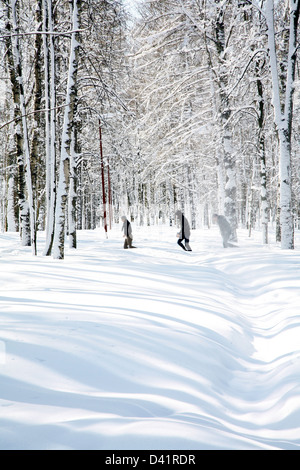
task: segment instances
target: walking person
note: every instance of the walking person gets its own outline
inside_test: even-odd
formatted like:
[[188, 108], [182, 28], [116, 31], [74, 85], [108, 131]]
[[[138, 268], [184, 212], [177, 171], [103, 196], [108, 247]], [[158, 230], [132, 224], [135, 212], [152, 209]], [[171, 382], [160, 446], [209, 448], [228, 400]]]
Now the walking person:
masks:
[[[175, 215], [178, 219], [180, 223], [180, 232], [177, 233], [178, 239], [178, 244], [183, 250], [188, 251], [192, 251], [192, 250], [189, 244], [190, 234], [190, 227], [188, 222], [186, 218], [180, 210], [177, 210], [175, 214]], [[182, 244], [183, 240], [185, 241], [185, 245]]]
[[123, 235], [124, 239], [125, 237], [124, 244], [124, 249], [133, 248], [135, 248], [132, 244], [133, 239], [131, 223], [129, 222], [125, 216], [122, 216], [121, 219], [123, 223], [122, 227]]
[[236, 245], [234, 245], [228, 242], [233, 233], [232, 227], [224, 216], [216, 214], [213, 214], [212, 220], [214, 224], [215, 223], [218, 224], [223, 241], [223, 246], [224, 248], [231, 247], [236, 247]]

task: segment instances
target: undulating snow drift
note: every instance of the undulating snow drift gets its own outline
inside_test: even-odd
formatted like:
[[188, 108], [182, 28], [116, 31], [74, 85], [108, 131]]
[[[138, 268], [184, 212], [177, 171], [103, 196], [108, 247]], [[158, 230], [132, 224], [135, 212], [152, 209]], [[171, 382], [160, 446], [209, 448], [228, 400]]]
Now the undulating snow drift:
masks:
[[217, 228], [195, 231], [191, 239], [192, 253], [185, 252], [176, 245], [176, 228], [164, 227], [137, 228], [133, 225], [137, 250], [123, 250], [120, 227], [115, 227], [106, 239], [102, 230], [78, 233], [79, 249], [66, 251], [66, 260], [59, 261], [41, 256], [45, 239], [40, 235], [38, 257], [32, 257], [31, 249], [20, 246], [17, 234], [0, 234], [1, 289], [0, 296], [0, 449], [6, 449], [263, 449], [299, 449], [300, 440], [300, 249], [283, 251], [271, 240], [270, 246], [261, 246], [259, 232], [249, 239], [244, 231], [239, 231], [239, 248], [224, 249]]

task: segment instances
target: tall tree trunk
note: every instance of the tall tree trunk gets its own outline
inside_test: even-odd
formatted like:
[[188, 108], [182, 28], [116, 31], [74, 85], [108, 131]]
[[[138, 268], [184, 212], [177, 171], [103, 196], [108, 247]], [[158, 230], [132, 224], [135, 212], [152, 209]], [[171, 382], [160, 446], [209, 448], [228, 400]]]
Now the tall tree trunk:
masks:
[[235, 240], [237, 240], [236, 232], [237, 224], [236, 197], [236, 162], [232, 145], [232, 133], [229, 122], [231, 114], [229, 99], [227, 92], [228, 79], [227, 70], [225, 67], [226, 55], [225, 32], [225, 23], [224, 18], [226, 6], [221, 2], [217, 2], [215, 31], [216, 39], [216, 46], [219, 58], [220, 67], [219, 68], [219, 75], [218, 79], [220, 96], [220, 122], [223, 147], [223, 154], [225, 174], [225, 204], [224, 202], [225, 215], [228, 219], [233, 230]]
[[43, 36], [44, 52], [45, 88], [45, 99], [47, 111], [46, 112], [46, 212], [47, 216], [46, 223], [46, 242], [44, 251], [44, 255], [50, 256], [51, 254], [54, 236], [55, 206], [56, 208], [56, 108], [56, 88], [55, 57], [55, 48], [53, 31], [54, 27], [53, 22], [53, 9], [52, 0], [43, 0], [43, 18], [44, 30], [51, 34]]
[[77, 194], [77, 161], [78, 149], [77, 134], [77, 130], [75, 127], [72, 131], [71, 141], [70, 164], [70, 185], [69, 192], [68, 215], [69, 237], [69, 244], [70, 248], [77, 248], [76, 216]]
[[6, 37], [7, 57], [14, 105], [15, 135], [16, 156], [18, 167], [18, 193], [20, 224], [21, 238], [23, 246], [32, 246], [34, 255], [36, 252], [36, 225], [33, 201], [32, 184], [30, 162], [30, 154], [28, 136], [26, 112], [21, 61], [21, 57], [18, 30], [17, 11], [17, 0], [9, 0], [6, 4], [6, 29], [7, 33]]
[[19, 97], [20, 109], [22, 120], [22, 152], [24, 156], [25, 170], [25, 177], [27, 193], [27, 202], [29, 215], [30, 237], [30, 245], [32, 246], [33, 254], [37, 255], [37, 248], [36, 217], [34, 205], [32, 185], [31, 164], [29, 140], [27, 121], [27, 116], [24, 91], [21, 57], [21, 52], [18, 33], [19, 28], [18, 23], [17, 16], [18, 0], [11, 0], [10, 5], [12, 13], [12, 21], [14, 33], [12, 40], [16, 72], [16, 77], [19, 88]]
[[15, 232], [19, 231], [18, 221], [19, 217], [18, 198], [17, 190], [18, 184], [17, 172], [18, 168], [15, 160], [14, 145], [14, 139], [10, 136], [13, 136], [13, 128], [14, 124], [11, 123], [7, 138], [7, 146], [5, 150], [5, 156], [3, 160], [3, 166], [2, 170], [4, 175], [5, 185], [5, 189], [3, 197], [3, 218], [5, 222], [3, 225], [4, 231]]
[[56, 259], [64, 259], [66, 213], [66, 208], [68, 196], [70, 180], [70, 163], [71, 141], [72, 130], [74, 125], [74, 110], [77, 92], [77, 85], [76, 81], [78, 68], [79, 38], [79, 17], [81, 5], [81, 0], [75, 0], [71, 3], [72, 17], [72, 36], [70, 54], [66, 101], [61, 144], [59, 177], [56, 209], [55, 216], [55, 230], [53, 248], [53, 257]]
[[41, 33], [42, 29], [42, 0], [36, 0], [36, 9], [35, 13], [36, 31], [38, 31], [35, 37], [34, 75], [35, 88], [34, 89], [34, 103], [33, 126], [30, 153], [31, 167], [33, 198], [34, 198], [36, 218], [36, 224], [38, 221], [40, 208], [43, 203], [43, 189], [41, 186], [44, 179], [43, 171], [44, 153], [44, 142], [43, 131], [45, 127], [44, 124], [44, 116], [41, 112], [42, 107], [43, 89], [42, 53], [42, 46], [43, 42]]
[[257, 75], [257, 88], [259, 99], [258, 123], [259, 129], [258, 143], [260, 162], [260, 175], [261, 203], [261, 212], [262, 234], [262, 242], [267, 245], [268, 242], [268, 230], [269, 208], [267, 196], [267, 177], [266, 166], [265, 143], [264, 120], [265, 111], [264, 113], [264, 105], [263, 84], [260, 78], [260, 69], [257, 63], [256, 69]]
[[281, 103], [281, 98], [277, 64], [277, 56], [275, 39], [274, 18], [274, 0], [267, 0], [266, 7], [266, 15], [268, 30], [268, 42], [270, 54], [270, 59], [273, 90], [273, 101], [275, 122], [278, 132], [279, 139], [280, 157], [279, 178], [280, 176], [280, 211], [281, 233], [281, 247], [284, 249], [294, 249], [294, 228], [292, 210], [291, 169], [291, 142], [294, 86], [297, 45], [297, 33], [299, 18], [300, 0], [289, 0], [290, 15], [289, 36], [289, 44], [287, 56], [287, 69], [286, 84]]

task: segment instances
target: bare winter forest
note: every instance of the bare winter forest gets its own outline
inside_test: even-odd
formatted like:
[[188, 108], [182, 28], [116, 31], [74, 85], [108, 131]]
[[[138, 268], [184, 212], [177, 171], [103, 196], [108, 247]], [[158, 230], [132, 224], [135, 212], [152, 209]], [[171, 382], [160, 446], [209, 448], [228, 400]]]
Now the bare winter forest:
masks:
[[268, 227], [276, 228], [276, 236], [283, 249], [294, 249], [294, 230], [300, 227], [300, 161], [299, 157], [300, 111], [298, 48], [300, 0], [140, 0], [133, 15], [128, 1], [113, 0], [0, 0], [1, 71], [0, 76], [0, 230], [20, 233], [20, 243], [36, 252], [39, 231], [46, 232], [44, 254], [58, 259], [64, 257], [65, 233], [71, 246], [76, 247], [76, 231], [101, 226], [108, 228], [124, 214], [129, 215], [137, 225], [174, 224], [175, 210], [179, 208], [186, 213], [194, 229], [210, 226], [213, 212], [225, 215], [234, 228], [261, 229], [262, 244], [268, 243]]

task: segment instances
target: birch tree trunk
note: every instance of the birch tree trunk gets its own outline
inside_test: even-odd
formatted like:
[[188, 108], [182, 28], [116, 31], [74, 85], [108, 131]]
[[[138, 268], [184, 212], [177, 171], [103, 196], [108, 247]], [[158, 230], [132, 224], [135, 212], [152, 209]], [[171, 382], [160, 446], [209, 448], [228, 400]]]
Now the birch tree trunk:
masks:
[[226, 6], [218, 1], [217, 6], [215, 27], [216, 45], [220, 63], [218, 80], [220, 99], [220, 110], [219, 110], [223, 149], [222, 148], [225, 174], [225, 198], [224, 205], [225, 215], [228, 219], [233, 230], [235, 240], [237, 240], [236, 231], [237, 226], [236, 203], [236, 163], [232, 145], [232, 133], [229, 122], [231, 114], [229, 99], [227, 92], [228, 79], [225, 61], [226, 61], [226, 51], [225, 28], [224, 16]]
[[21, 60], [20, 46], [19, 42], [17, 12], [17, 0], [10, 0], [5, 3], [7, 20], [6, 25], [7, 37], [6, 35], [7, 58], [10, 76], [14, 106], [15, 134], [16, 155], [18, 167], [18, 193], [21, 240], [23, 246], [32, 246], [33, 254], [36, 254], [36, 226], [35, 213], [33, 199], [30, 157], [26, 112]]
[[5, 37], [6, 51], [6, 58], [8, 65], [9, 74], [11, 86], [14, 109], [14, 139], [16, 151], [16, 160], [18, 167], [17, 183], [18, 189], [18, 201], [19, 211], [20, 227], [21, 241], [23, 246], [30, 246], [30, 232], [29, 213], [28, 206], [25, 195], [25, 180], [24, 157], [22, 150], [22, 143], [23, 141], [21, 119], [20, 100], [20, 89], [17, 81], [16, 70], [13, 52], [12, 38], [11, 13], [10, 4], [8, 0], [4, 2], [5, 10], [5, 29], [7, 33]]
[[70, 179], [70, 161], [71, 143], [72, 129], [74, 125], [74, 111], [77, 92], [77, 86], [76, 82], [78, 67], [79, 39], [79, 17], [81, 5], [81, 0], [74, 0], [70, 3], [72, 12], [72, 30], [73, 30], [70, 50], [68, 78], [66, 100], [63, 127], [61, 143], [60, 162], [58, 189], [55, 218], [55, 228], [53, 248], [53, 257], [56, 259], [64, 259], [65, 232], [66, 216], [66, 207], [68, 198]]
[[280, 211], [281, 233], [281, 245], [282, 249], [294, 249], [294, 228], [292, 210], [291, 169], [291, 143], [294, 87], [297, 46], [297, 33], [299, 18], [300, 0], [289, 0], [290, 17], [289, 34], [289, 43], [287, 57], [287, 68], [286, 85], [281, 103], [280, 89], [278, 73], [274, 23], [274, 0], [267, 0], [266, 7], [266, 17], [268, 29], [268, 41], [270, 56], [273, 92], [273, 101], [275, 121], [279, 137], [280, 159], [279, 175], [280, 181]]
[[39, 213], [40, 209], [43, 205], [43, 191], [41, 187], [41, 183], [44, 179], [44, 175], [42, 175], [44, 164], [44, 140], [43, 131], [45, 127], [44, 124], [44, 116], [41, 112], [43, 95], [43, 82], [42, 59], [42, 46], [43, 42], [41, 33], [42, 29], [42, 0], [36, 0], [36, 9], [35, 13], [36, 31], [38, 31], [35, 37], [34, 75], [34, 106], [33, 123], [30, 153], [30, 157], [32, 180], [32, 188], [35, 207], [36, 219], [36, 224], [39, 218]]
[[10, 231], [15, 232], [17, 231], [17, 226], [15, 212], [16, 201], [15, 198], [15, 182], [16, 184], [15, 176], [13, 172], [10, 172], [8, 176], [7, 186], [6, 201], [7, 199], [6, 226], [6, 230], [10, 232]]
[[267, 177], [266, 166], [265, 143], [264, 120], [265, 113], [264, 108], [263, 84], [260, 78], [260, 71], [258, 65], [256, 66], [257, 78], [256, 82], [257, 84], [257, 88], [259, 99], [259, 103], [258, 122], [259, 130], [258, 143], [260, 162], [260, 175], [261, 203], [261, 212], [262, 234], [262, 241], [264, 244], [268, 244], [268, 218], [269, 208], [267, 196]]
[[46, 201], [46, 211], [47, 215], [46, 226], [46, 243], [43, 255], [50, 256], [51, 254], [54, 236], [54, 227], [56, 200], [56, 108], [56, 88], [55, 57], [55, 48], [53, 30], [54, 30], [53, 19], [53, 9], [52, 0], [43, 0], [43, 18], [44, 30], [50, 32], [49, 39], [47, 35], [43, 36], [44, 54], [45, 86], [45, 92], [46, 112]]
[[13, 122], [10, 126], [9, 132], [7, 138], [7, 157], [3, 159], [3, 168], [0, 169], [4, 175], [4, 179], [6, 183], [4, 188], [3, 195], [3, 218], [4, 220], [3, 227], [5, 231], [18, 232], [19, 230], [18, 217], [19, 213], [18, 208], [18, 196], [16, 188], [18, 187], [17, 166], [15, 161], [14, 142], [13, 144], [14, 139], [10, 136], [14, 136], [13, 127]]
[[77, 130], [75, 127], [72, 131], [71, 141], [70, 162], [70, 185], [69, 192], [68, 215], [69, 237], [69, 248], [77, 248], [76, 218], [77, 189], [77, 175], [76, 166], [78, 150], [77, 145]]
[[36, 242], [37, 244], [36, 222], [36, 218], [34, 205], [32, 185], [31, 165], [29, 141], [25, 101], [23, 80], [22, 71], [20, 46], [18, 33], [17, 8], [18, 0], [10, 0], [10, 5], [12, 13], [12, 21], [14, 34], [12, 39], [16, 71], [16, 77], [19, 87], [20, 110], [22, 118], [23, 137], [22, 146], [22, 153], [24, 154], [25, 170], [25, 178], [27, 189], [27, 202], [29, 214], [30, 234], [30, 245], [32, 246], [33, 254], [37, 255], [37, 249]]

